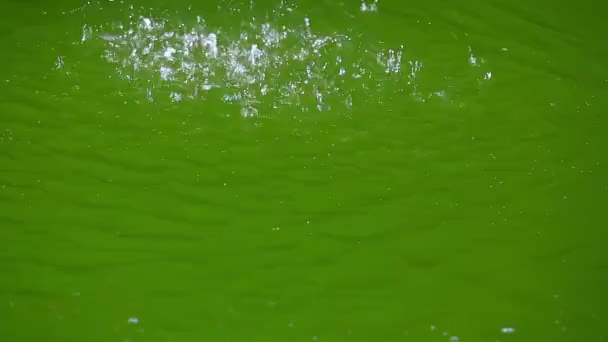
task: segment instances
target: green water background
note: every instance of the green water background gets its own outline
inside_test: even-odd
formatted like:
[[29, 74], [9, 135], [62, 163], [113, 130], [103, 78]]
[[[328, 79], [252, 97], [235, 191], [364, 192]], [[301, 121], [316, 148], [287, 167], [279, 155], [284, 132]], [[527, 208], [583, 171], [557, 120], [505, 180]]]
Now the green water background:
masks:
[[[355, 97], [352, 113], [283, 110], [249, 118], [218, 100], [143, 102], [141, 90], [115, 76], [115, 68], [102, 58], [103, 43], [79, 44], [83, 24], [97, 24], [125, 18], [112, 4], [81, 9], [81, 1], [40, 2], [11, 0], [0, 3], [0, 242], [0, 341], [480, 341], [605, 341], [608, 318], [608, 256], [604, 250], [606, 241], [608, 69], [604, 4], [592, 1], [498, 1], [408, 2], [380, 0], [377, 13], [359, 11], [360, 2], [298, 1], [298, 14], [310, 17], [317, 30], [328, 32], [355, 32], [363, 43], [404, 44], [405, 53], [426, 65], [416, 77], [420, 91], [446, 90], [446, 100], [418, 101], [407, 93], [387, 93], [381, 104]], [[188, 21], [200, 14], [214, 25], [228, 30], [253, 16], [264, 17], [278, 2], [215, 2], [193, 3], [179, 0], [134, 2]], [[475, 69], [469, 62], [469, 46], [484, 64]], [[64, 67], [58, 70], [57, 57], [63, 56]]]

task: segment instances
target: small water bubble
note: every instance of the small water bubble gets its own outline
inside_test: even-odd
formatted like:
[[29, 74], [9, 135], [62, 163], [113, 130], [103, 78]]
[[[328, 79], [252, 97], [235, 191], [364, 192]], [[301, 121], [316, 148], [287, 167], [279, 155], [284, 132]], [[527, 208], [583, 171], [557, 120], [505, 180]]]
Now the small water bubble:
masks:
[[258, 110], [255, 108], [246, 106], [241, 108], [241, 115], [244, 117], [250, 117], [257, 116], [258, 114]]
[[172, 101], [173, 102], [180, 102], [182, 99], [182, 94], [176, 92], [172, 92], [170, 93], [170, 97]]
[[360, 10], [363, 12], [377, 12], [378, 6], [377, 8], [378, 0], [374, 0], [373, 2], [369, 3], [366, 2], [366, 0], [363, 0], [360, 6]]
[[171, 47], [167, 47], [163, 54], [163, 55], [166, 59], [170, 61], [174, 61], [174, 57], [173, 56], [177, 51], [175, 48]]
[[64, 66], [64, 56], [58, 56], [55, 64], [56, 70], [61, 70]]
[[501, 333], [506, 334], [511, 334], [515, 333], [516, 329], [512, 327], [504, 327], [500, 329]]
[[152, 20], [148, 18], [142, 18], [142, 20], [141, 27], [146, 30], [151, 30], [153, 28], [152, 25]]
[[140, 321], [138, 317], [129, 317], [127, 323], [128, 321], [128, 324], [136, 325], [140, 323]]
[[81, 42], [85, 42], [87, 40], [91, 38], [92, 34], [92, 29], [86, 24], [84, 24], [82, 30]]
[[167, 81], [167, 80], [171, 80], [174, 73], [173, 69], [169, 67], [163, 66], [160, 69], [160, 73], [161, 79]]
[[478, 66], [477, 58], [473, 55], [472, 49], [469, 45], [468, 49], [469, 53], [469, 63], [473, 66]]

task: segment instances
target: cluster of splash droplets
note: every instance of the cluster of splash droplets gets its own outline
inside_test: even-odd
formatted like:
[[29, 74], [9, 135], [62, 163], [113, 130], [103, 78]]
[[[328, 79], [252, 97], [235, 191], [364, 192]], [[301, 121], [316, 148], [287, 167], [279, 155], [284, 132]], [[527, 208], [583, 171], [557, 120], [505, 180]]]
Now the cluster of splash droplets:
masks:
[[[127, 21], [107, 27], [83, 26], [82, 44], [101, 39], [104, 44], [104, 58], [114, 66], [118, 75], [145, 92], [145, 96], [150, 102], [164, 101], [181, 102], [185, 101], [218, 100], [237, 107], [244, 117], [282, 110], [350, 112], [354, 104], [375, 101], [380, 104], [387, 92], [405, 91], [407, 87], [414, 93], [416, 73], [423, 67], [419, 61], [403, 61], [404, 51], [403, 45], [390, 48], [373, 46], [359, 36], [342, 33], [322, 34], [316, 33], [309, 17], [298, 17], [293, 8], [283, 4], [276, 13], [282, 17], [291, 15], [288, 26], [271, 19], [260, 21], [253, 17], [238, 29], [213, 28], [199, 15], [190, 25], [150, 15], [138, 15], [137, 10], [130, 7], [131, 12]], [[402, 76], [402, 65], [411, 69]]]

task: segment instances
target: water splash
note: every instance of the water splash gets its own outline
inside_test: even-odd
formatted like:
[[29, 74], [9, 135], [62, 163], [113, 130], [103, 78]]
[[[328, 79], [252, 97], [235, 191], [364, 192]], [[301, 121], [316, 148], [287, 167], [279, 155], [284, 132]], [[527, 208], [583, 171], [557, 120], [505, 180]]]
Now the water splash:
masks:
[[[117, 75], [130, 83], [147, 101], [174, 103], [193, 101], [220, 101], [234, 107], [245, 117], [283, 111], [348, 113], [359, 103], [384, 106], [383, 98], [390, 97], [391, 92], [408, 92], [416, 101], [422, 101], [444, 90], [435, 90], [426, 95], [421, 94], [417, 82], [422, 63], [410, 57], [410, 61], [406, 60], [406, 50], [403, 45], [393, 46], [366, 37], [364, 32], [316, 32], [313, 19], [298, 14], [297, 7], [283, 0], [268, 19], [260, 20], [252, 15], [239, 27], [227, 25], [213, 27], [201, 16], [186, 18], [182, 15], [177, 19], [157, 14], [151, 9], [139, 9], [129, 6], [128, 19], [97, 25], [88, 23], [83, 26], [80, 45], [103, 44], [103, 59], [114, 67]], [[363, 3], [367, 11], [375, 10], [378, 1]]]

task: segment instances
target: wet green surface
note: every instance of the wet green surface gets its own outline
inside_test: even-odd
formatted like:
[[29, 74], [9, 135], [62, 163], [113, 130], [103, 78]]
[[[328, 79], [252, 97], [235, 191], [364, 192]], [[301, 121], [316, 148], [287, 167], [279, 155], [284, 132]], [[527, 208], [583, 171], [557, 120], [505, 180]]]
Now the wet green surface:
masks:
[[605, 18], [598, 3], [477, 1], [368, 2], [364, 12], [360, 2], [185, 1], [93, 2], [62, 1], [53, 5], [12, 0], [0, 4], [0, 341], [606, 341], [608, 337], [608, 256], [606, 252], [608, 71]]

